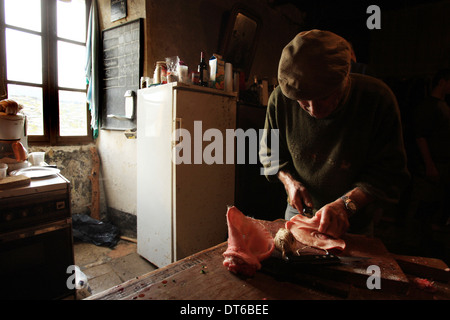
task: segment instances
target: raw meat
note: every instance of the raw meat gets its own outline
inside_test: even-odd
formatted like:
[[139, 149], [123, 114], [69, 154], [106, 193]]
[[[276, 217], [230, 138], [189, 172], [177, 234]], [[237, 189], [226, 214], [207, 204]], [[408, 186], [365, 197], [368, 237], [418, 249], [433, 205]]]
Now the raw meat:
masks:
[[223, 253], [224, 259], [223, 264], [229, 271], [246, 276], [253, 276], [261, 267], [261, 261], [269, 257], [274, 249], [274, 240], [270, 233], [261, 223], [254, 219], [246, 216], [239, 210], [233, 206], [228, 208], [227, 214], [228, 234], [228, 245], [227, 250]]
[[318, 219], [306, 217], [300, 214], [298, 214], [285, 223], [285, 228], [288, 229], [293, 234], [296, 240], [303, 244], [313, 247], [327, 250], [336, 249], [341, 251], [345, 249], [345, 241], [341, 239], [336, 239], [330, 236], [323, 233], [318, 232], [319, 225], [320, 221]]
[[427, 279], [419, 278], [417, 277], [413, 279], [413, 282], [416, 286], [418, 288], [425, 291], [430, 292], [436, 292], [437, 290], [434, 281], [430, 281]]

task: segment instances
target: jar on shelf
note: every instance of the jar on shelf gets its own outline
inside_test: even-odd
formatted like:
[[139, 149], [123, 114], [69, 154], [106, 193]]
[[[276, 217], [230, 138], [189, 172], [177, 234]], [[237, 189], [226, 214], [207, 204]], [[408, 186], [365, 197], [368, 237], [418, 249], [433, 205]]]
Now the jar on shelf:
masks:
[[167, 83], [167, 69], [165, 61], [157, 61], [156, 64], [154, 74], [154, 84], [160, 84]]

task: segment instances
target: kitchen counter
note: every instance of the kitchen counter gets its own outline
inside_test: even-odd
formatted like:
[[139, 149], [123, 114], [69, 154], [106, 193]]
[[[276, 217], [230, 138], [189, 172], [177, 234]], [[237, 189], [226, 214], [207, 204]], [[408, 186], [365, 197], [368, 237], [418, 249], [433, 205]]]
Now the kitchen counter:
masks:
[[[6, 188], [0, 191], [0, 199], [10, 198], [12, 197], [30, 195], [42, 192], [61, 190], [67, 189], [67, 185], [69, 182], [65, 177], [58, 173], [46, 177], [34, 179], [28, 179], [29, 182], [24, 185], [18, 186], [20, 187]], [[13, 176], [8, 176], [8, 178], [16, 178]]]
[[[270, 258], [262, 263], [263, 267], [252, 278], [244, 278], [228, 271], [223, 265], [223, 253], [227, 247], [226, 242], [192, 255], [169, 265], [131, 280], [88, 298], [90, 300], [287, 300], [307, 299], [311, 300], [324, 299], [328, 300], [393, 299], [403, 300], [408, 299], [450, 299], [449, 272], [445, 270], [447, 266], [441, 260], [421, 257], [397, 256], [389, 253], [379, 239], [347, 234], [345, 238], [347, 245], [342, 255], [371, 257], [367, 261], [352, 265], [323, 266], [301, 270], [285, 269], [282, 262]], [[368, 289], [367, 284], [372, 273], [368, 270], [371, 265], [379, 266], [381, 273], [380, 289]], [[271, 222], [260, 220], [273, 234], [285, 221], [279, 220]], [[424, 284], [432, 284], [424, 288]]]

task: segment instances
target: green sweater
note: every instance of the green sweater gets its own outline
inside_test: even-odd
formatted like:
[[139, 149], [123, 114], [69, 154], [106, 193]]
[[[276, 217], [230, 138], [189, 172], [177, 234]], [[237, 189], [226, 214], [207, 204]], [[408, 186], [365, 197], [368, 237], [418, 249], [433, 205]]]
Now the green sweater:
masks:
[[[404, 149], [399, 109], [395, 97], [390, 89], [380, 80], [360, 74], [350, 74], [351, 81], [347, 92], [336, 110], [329, 116], [323, 119], [313, 118], [300, 107], [297, 101], [291, 100], [282, 94], [280, 87], [277, 87], [271, 95], [268, 103], [265, 127], [268, 130], [261, 141], [260, 158], [265, 170], [265, 174], [269, 181], [279, 181], [275, 173], [279, 170], [288, 170], [302, 182], [312, 197], [315, 212], [326, 204], [335, 200], [357, 186], [380, 201], [397, 202], [405, 185], [410, 177], [406, 167], [406, 154]], [[279, 129], [279, 162], [274, 161], [271, 148], [270, 135], [271, 129]]]

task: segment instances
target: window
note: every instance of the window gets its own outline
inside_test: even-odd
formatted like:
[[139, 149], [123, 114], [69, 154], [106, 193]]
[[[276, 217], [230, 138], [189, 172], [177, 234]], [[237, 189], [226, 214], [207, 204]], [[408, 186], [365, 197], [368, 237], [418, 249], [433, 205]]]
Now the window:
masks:
[[2, 61], [4, 75], [9, 98], [22, 104], [28, 121], [28, 139], [30, 143], [46, 143], [54, 145], [82, 143], [92, 141], [90, 126], [90, 116], [86, 101], [85, 58], [85, 45], [89, 10], [91, 0], [0, 0]]

